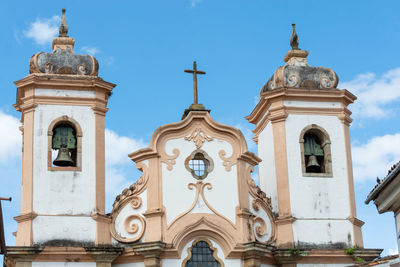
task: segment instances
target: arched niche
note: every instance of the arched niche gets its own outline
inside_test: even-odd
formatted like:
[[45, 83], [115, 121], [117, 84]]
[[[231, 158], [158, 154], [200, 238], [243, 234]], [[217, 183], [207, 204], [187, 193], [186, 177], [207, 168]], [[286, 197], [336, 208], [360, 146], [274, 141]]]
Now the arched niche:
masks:
[[[316, 177], [333, 177], [332, 168], [331, 141], [328, 132], [323, 128], [315, 124], [312, 124], [305, 127], [301, 132], [299, 140], [301, 153], [301, 158], [302, 172], [303, 176]], [[320, 170], [312, 171], [308, 170], [307, 166], [309, 163], [310, 158], [307, 154], [305, 146], [308, 138], [309, 139], [313, 138], [317, 144], [321, 149], [323, 153], [323, 157], [319, 156], [313, 159], [320, 165]]]
[[[53, 171], [81, 171], [82, 161], [82, 130], [78, 122], [74, 119], [65, 115], [64, 116], [57, 118], [50, 123], [47, 133], [48, 137], [48, 170]], [[54, 157], [53, 153], [56, 152], [52, 148], [52, 144], [54, 132], [55, 129], [62, 125], [66, 125], [71, 127], [74, 131], [76, 139], [76, 149], [73, 156], [74, 160], [74, 166], [62, 167], [58, 166], [54, 166], [52, 162]]]

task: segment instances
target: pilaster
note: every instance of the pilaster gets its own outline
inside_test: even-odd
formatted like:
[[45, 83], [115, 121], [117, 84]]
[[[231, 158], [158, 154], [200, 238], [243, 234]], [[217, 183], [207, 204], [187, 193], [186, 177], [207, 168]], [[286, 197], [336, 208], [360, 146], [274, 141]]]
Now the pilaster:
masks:
[[132, 246], [134, 251], [135, 252], [140, 254], [144, 256], [144, 263], [145, 267], [161, 267], [161, 260], [160, 256], [161, 254], [164, 250], [166, 244], [162, 242], [148, 242], [144, 243], [136, 244]]

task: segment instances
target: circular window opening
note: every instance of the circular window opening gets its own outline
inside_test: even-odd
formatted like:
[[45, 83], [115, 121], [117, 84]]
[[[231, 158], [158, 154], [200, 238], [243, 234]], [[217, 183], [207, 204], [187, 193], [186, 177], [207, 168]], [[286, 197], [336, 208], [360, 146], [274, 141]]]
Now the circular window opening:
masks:
[[191, 173], [193, 177], [200, 180], [206, 178], [208, 174], [212, 171], [213, 167], [212, 161], [209, 157], [205, 151], [196, 150], [186, 159], [186, 163], [185, 165], [187, 170]]
[[189, 162], [188, 164], [190, 169], [193, 170], [194, 174], [197, 176], [203, 176], [209, 164], [208, 160], [205, 159], [203, 154], [199, 153], [196, 153], [193, 159], [189, 160]]

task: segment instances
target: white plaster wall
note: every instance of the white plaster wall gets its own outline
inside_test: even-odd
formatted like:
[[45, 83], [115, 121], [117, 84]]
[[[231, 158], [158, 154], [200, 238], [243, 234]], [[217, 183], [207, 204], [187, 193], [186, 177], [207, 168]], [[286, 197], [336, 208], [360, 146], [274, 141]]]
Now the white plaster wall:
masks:
[[32, 262], [32, 267], [96, 267], [96, 263], [94, 262]]
[[[130, 238], [134, 238], [138, 236], [141, 232], [143, 227], [144, 227], [140, 222], [140, 221], [136, 219], [131, 221], [131, 224], [135, 223], [139, 225], [139, 229], [136, 234], [131, 234], [127, 232], [124, 226], [125, 221], [128, 216], [135, 214], [141, 216], [145, 221], [145, 219], [142, 215], [147, 209], [147, 190], [144, 190], [139, 196], [142, 200], [142, 204], [140, 208], [138, 209], [134, 209], [129, 203], [122, 208], [122, 209], [119, 213], [115, 221], [115, 227], [116, 233], [120, 235], [121, 237]], [[140, 241], [145, 242], [145, 233], [140, 240]]]
[[[263, 264], [262, 263], [260, 267], [277, 267], [275, 265]], [[298, 264], [297, 263], [297, 265], [298, 265]]]
[[94, 242], [95, 239], [96, 223], [91, 217], [73, 216], [37, 216], [33, 221], [33, 235], [34, 243], [37, 244], [43, 243], [47, 241], [54, 240], [71, 240], [79, 242]]
[[[188, 254], [188, 248], [192, 246], [194, 240], [192, 240], [186, 244], [182, 251], [181, 255], [181, 259], [163, 259], [162, 262], [162, 266], [165, 267], [175, 267], [180, 266], [182, 265], [182, 261], [187, 258]], [[225, 259], [222, 249], [217, 243], [212, 240], [210, 240], [212, 244], [213, 247], [217, 249], [217, 257], [223, 261], [225, 266], [234, 267], [241, 267], [242, 263], [241, 259]]]
[[133, 263], [117, 264], [112, 264], [112, 267], [145, 267], [144, 263], [142, 262], [135, 262]]
[[292, 106], [299, 107], [312, 107], [331, 108], [339, 108], [341, 107], [341, 103], [339, 102], [329, 102], [311, 101], [301, 101], [285, 100], [284, 103], [285, 106], [289, 106], [294, 107]]
[[35, 90], [35, 95], [46, 96], [50, 96], [69, 97], [75, 97], [90, 98], [94, 98], [95, 96], [95, 91], [77, 90], [67, 90], [47, 89], [42, 89], [38, 88], [36, 89]]
[[[309, 115], [298, 115], [290, 114], [286, 121], [286, 135], [289, 182], [291, 209], [293, 216], [300, 219], [309, 219], [306, 221], [300, 220], [296, 221], [293, 225], [294, 236], [296, 241], [327, 244], [330, 241], [334, 243], [338, 242], [349, 243], [348, 233], [352, 237], [351, 225], [347, 218], [350, 214], [349, 193], [345, 151], [344, 132], [341, 121], [335, 116]], [[301, 131], [310, 124], [316, 124], [325, 129], [330, 136], [331, 144], [332, 163], [333, 177], [302, 177], [301, 155], [299, 139]], [[325, 219], [328, 221], [313, 220], [314, 219]]]
[[[299, 218], [325, 218], [346, 219], [350, 214], [349, 194], [345, 152], [344, 131], [341, 121], [335, 116], [307, 115], [298, 115], [290, 114], [286, 121], [286, 133], [289, 185], [291, 199], [291, 210], [294, 217]], [[331, 146], [333, 177], [302, 177], [301, 155], [299, 139], [301, 131], [310, 124], [316, 124], [325, 129], [329, 134], [331, 141]]]
[[351, 222], [347, 220], [303, 220], [299, 219], [301, 220], [296, 220], [293, 224], [293, 234], [295, 243], [314, 244], [330, 244], [341, 243], [352, 247], [353, 241], [353, 230]]
[[[81, 215], [90, 215], [94, 209], [95, 201], [95, 163], [94, 158], [95, 146], [94, 133], [95, 135], [94, 122], [94, 113], [90, 107], [80, 106], [48, 105], [40, 105], [35, 109], [34, 118], [34, 160], [33, 205], [34, 211], [39, 214], [52, 215], [60, 214]], [[48, 140], [47, 131], [51, 122], [64, 115], [71, 117], [78, 122], [83, 132], [82, 143], [82, 171], [47, 171]]]
[[[162, 162], [162, 186], [163, 204], [166, 208], [166, 212], [167, 224], [169, 224], [179, 215], [190, 208], [195, 199], [196, 191], [188, 189], [188, 184], [193, 183], [195, 184], [199, 181], [193, 177], [190, 172], [186, 170], [184, 163], [186, 158], [196, 149], [194, 142], [186, 140], [183, 138], [167, 140], [166, 147], [166, 151], [168, 155], [172, 155], [173, 149], [178, 148], [180, 153], [176, 159], [176, 163], [171, 171], [167, 170], [167, 165]], [[216, 211], [235, 223], [235, 208], [238, 203], [237, 172], [236, 165], [232, 166], [231, 171], [226, 171], [223, 165], [223, 161], [218, 154], [220, 150], [225, 150], [227, 158], [232, 154], [232, 145], [226, 141], [214, 138], [212, 141], [205, 141], [201, 149], [205, 151], [212, 159], [214, 163], [214, 169], [202, 182], [212, 184], [212, 190], [204, 189], [204, 194], [207, 201]], [[204, 209], [196, 210], [200, 212], [205, 212]], [[223, 201], [220, 200], [223, 195]]]
[[258, 140], [258, 156], [263, 160], [259, 164], [258, 170], [259, 174], [260, 188], [265, 192], [267, 196], [271, 197], [272, 208], [274, 212], [278, 212], [277, 188], [276, 179], [276, 175], [275, 166], [273, 133], [272, 128], [272, 124], [268, 123], [264, 130], [260, 134]]

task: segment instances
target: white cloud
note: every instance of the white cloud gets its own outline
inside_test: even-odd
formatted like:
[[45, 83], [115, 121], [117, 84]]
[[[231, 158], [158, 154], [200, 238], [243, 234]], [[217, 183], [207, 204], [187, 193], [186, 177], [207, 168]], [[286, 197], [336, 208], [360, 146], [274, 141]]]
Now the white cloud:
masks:
[[192, 8], [196, 6], [198, 4], [204, 1], [202, 0], [190, 0], [190, 4]]
[[352, 150], [354, 173], [354, 177], [356, 181], [370, 180], [374, 180], [378, 177], [383, 178], [385, 177], [389, 168], [400, 159], [400, 132], [392, 135], [391, 134], [372, 138], [367, 143], [359, 145], [353, 145]]
[[397, 247], [395, 248], [389, 248], [388, 251], [388, 255], [397, 255], [399, 253]]
[[128, 154], [133, 152], [146, 146], [142, 140], [135, 140], [135, 139], [123, 136], [120, 136], [116, 133], [109, 129], [105, 129], [105, 142], [106, 160], [106, 164], [111, 165], [124, 164], [132, 161], [128, 158]]
[[91, 47], [85, 46], [81, 48], [81, 51], [84, 53], [86, 53], [93, 56], [101, 52], [101, 50], [95, 47]]
[[142, 174], [135, 168], [135, 164], [128, 158], [128, 154], [146, 146], [142, 140], [136, 140], [132, 138], [121, 136], [109, 129], [105, 129], [105, 141], [106, 163], [106, 207], [110, 208], [116, 196], [122, 192], [122, 190], [132, 184]]
[[51, 42], [58, 32], [58, 26], [60, 19], [60, 17], [56, 15], [49, 19], [43, 19], [37, 18], [35, 22], [30, 23], [29, 27], [28, 29], [24, 31], [24, 35], [29, 38], [33, 39], [37, 44], [42, 45], [46, 44]]
[[22, 136], [19, 130], [20, 123], [18, 119], [13, 116], [3, 113], [0, 109], [0, 123], [1, 127], [0, 136], [0, 164], [6, 164], [10, 162], [10, 160], [14, 159], [21, 155], [21, 150]]
[[400, 101], [400, 68], [395, 68], [384, 73], [381, 77], [377, 77], [375, 74], [371, 73], [360, 74], [350, 81], [341, 83], [339, 87], [348, 89], [358, 97], [352, 109], [354, 112], [354, 116], [376, 118], [381, 118], [388, 115], [389, 108], [387, 105]]

